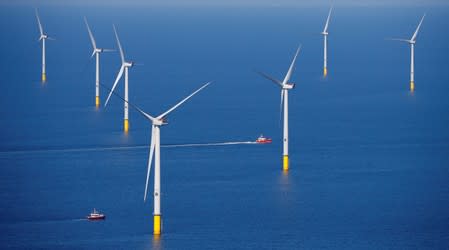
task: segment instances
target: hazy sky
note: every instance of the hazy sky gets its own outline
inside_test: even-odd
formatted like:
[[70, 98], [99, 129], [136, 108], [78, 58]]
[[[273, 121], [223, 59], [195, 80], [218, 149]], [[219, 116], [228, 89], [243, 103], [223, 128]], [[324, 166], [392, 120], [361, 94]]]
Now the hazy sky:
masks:
[[51, 5], [78, 5], [83, 6], [94, 5], [105, 5], [109, 6], [120, 5], [136, 6], [141, 5], [164, 6], [231, 6], [243, 6], [250, 7], [287, 6], [328, 6], [332, 3], [337, 6], [422, 6], [449, 5], [449, 0], [332, 0], [250, 0], [0, 0], [0, 4], [15, 5], [28, 5], [32, 6]]

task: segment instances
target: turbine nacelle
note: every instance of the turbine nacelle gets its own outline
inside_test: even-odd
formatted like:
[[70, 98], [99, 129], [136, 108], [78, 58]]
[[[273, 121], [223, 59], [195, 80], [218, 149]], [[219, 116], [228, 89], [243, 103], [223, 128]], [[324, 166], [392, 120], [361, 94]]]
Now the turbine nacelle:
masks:
[[327, 36], [329, 33], [327, 31], [323, 31], [322, 33], [321, 31], [321, 34]]
[[295, 84], [293, 83], [287, 83], [283, 85], [282, 89], [284, 89], [289, 90], [294, 88], [295, 86]]
[[128, 67], [129, 68], [134, 66], [134, 62], [123, 62], [123, 67]]
[[161, 126], [166, 125], [168, 124], [168, 120], [164, 117], [159, 119], [157, 118], [156, 117], [153, 121], [152, 119], [152, 124], [155, 126]]
[[48, 36], [44, 34], [42, 34], [39, 39], [39, 41], [44, 39], [48, 39]]
[[91, 56], [91, 59], [94, 55], [99, 54], [103, 52], [103, 50], [98, 48], [94, 48]]

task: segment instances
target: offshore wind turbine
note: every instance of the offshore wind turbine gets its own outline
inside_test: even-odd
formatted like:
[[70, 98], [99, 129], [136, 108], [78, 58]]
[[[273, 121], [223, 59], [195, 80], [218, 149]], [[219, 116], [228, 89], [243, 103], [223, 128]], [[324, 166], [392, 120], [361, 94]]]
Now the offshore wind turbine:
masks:
[[99, 75], [100, 53], [113, 51], [112, 49], [108, 49], [98, 48], [96, 44], [96, 42], [93, 35], [86, 18], [85, 16], [84, 18], [91, 42], [92, 43], [93, 51], [91, 57], [96, 56], [96, 72], [95, 91], [95, 104], [97, 108], [98, 108], [100, 104], [99, 89], [100, 82]]
[[39, 41], [42, 41], [42, 79], [41, 77], [42, 82], [46, 82], [47, 78], [46, 77], [46, 40], [54, 40], [54, 39], [50, 37], [45, 33], [44, 32], [39, 16], [38, 11], [39, 10], [35, 9], [35, 12], [39, 28], [40, 34]]
[[333, 8], [333, 6], [332, 6], [329, 11], [329, 12], [324, 29], [321, 33], [324, 37], [324, 61], [323, 76], [326, 77], [327, 75], [327, 45], [328, 27], [330, 18]]
[[154, 191], [153, 195], [154, 199], [153, 224], [153, 231], [154, 235], [160, 235], [162, 230], [161, 209], [161, 196], [160, 163], [160, 128], [163, 126], [168, 124], [166, 118], [166, 116], [172, 112], [181, 105], [193, 96], [203, 89], [208, 86], [212, 82], [207, 82], [207, 83], [166, 111], [158, 116], [154, 117], [145, 112], [138, 107], [130, 103], [117, 94], [116, 95], [134, 108], [142, 115], [152, 124], [150, 149], [149, 156], [145, 187], [144, 196], [144, 203], [146, 200], [153, 156], [153, 154], [155, 159], [154, 166]]
[[288, 127], [288, 91], [294, 88], [295, 84], [289, 82], [293, 69], [295, 65], [296, 59], [301, 48], [301, 45], [297, 49], [293, 59], [286, 75], [283, 81], [281, 81], [261, 72], [257, 72], [264, 77], [273, 82], [281, 88], [281, 109], [283, 107], [284, 120], [283, 129], [283, 170], [286, 171], [289, 169], [289, 159], [288, 142], [289, 138]]
[[421, 19], [413, 35], [410, 40], [404, 39], [398, 39], [394, 38], [390, 40], [394, 40], [408, 43], [409, 45], [410, 43], [411, 55], [410, 74], [410, 91], [413, 92], [415, 88], [414, 79], [414, 48], [416, 41], [416, 39], [422, 23], [426, 15], [427, 14], [424, 14]]
[[128, 105], [129, 104], [128, 99], [128, 69], [134, 66], [134, 62], [129, 62], [125, 61], [124, 53], [116, 30], [115, 25], [113, 25], [113, 27], [119, 49], [122, 64], [118, 74], [111, 90], [109, 94], [105, 103], [105, 107], [106, 106], [118, 82], [121, 78], [123, 74], [124, 71], [125, 75], [125, 84], [124, 103], [124, 132], [128, 132], [129, 128]]

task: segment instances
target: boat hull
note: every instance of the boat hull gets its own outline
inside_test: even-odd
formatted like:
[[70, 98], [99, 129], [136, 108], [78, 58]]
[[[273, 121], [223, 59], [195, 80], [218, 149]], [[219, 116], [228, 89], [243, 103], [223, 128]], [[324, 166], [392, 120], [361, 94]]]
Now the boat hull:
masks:
[[268, 144], [272, 142], [272, 140], [270, 139], [266, 139], [262, 140], [256, 140], [256, 143], [261, 144]]
[[87, 219], [90, 220], [104, 220], [106, 216], [104, 215], [96, 215], [94, 216], [87, 216]]

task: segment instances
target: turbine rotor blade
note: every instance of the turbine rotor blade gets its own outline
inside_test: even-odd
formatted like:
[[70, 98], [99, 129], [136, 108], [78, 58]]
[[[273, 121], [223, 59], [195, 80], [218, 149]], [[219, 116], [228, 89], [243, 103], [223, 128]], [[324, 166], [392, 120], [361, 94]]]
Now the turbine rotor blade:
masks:
[[287, 90], [283, 89], [281, 91], [281, 96], [280, 107], [280, 111], [279, 115], [280, 113], [279, 121], [281, 124], [282, 116], [282, 110], [284, 98], [285, 92]]
[[124, 98], [115, 92], [112, 92], [111, 89], [106, 86], [100, 82], [99, 84], [105, 88], [105, 89], [110, 91], [116, 96], [122, 100], [127, 103], [133, 108], [137, 110], [138, 112], [149, 120], [153, 122], [154, 121], [156, 121], [156, 119], [145, 112], [137, 106], [130, 102], [125, 100]]
[[112, 88], [109, 93], [107, 99], [105, 103], [105, 107], [106, 107], [111, 96], [114, 91], [115, 88], [122, 75], [123, 75], [124, 69], [125, 68], [124, 65], [122, 65], [118, 74]]
[[95, 49], [92, 53], [91, 58], [93, 58], [93, 57], [96, 53]]
[[119, 49], [120, 54], [122, 62], [122, 64], [125, 62], [124, 53], [122, 48], [120, 42], [116, 29], [115, 25], [113, 25], [113, 27], [116, 38]]
[[395, 41], [397, 41], [409, 43], [412, 41], [410, 40], [405, 39], [393, 38], [386, 38], [386, 40]]
[[114, 52], [117, 50], [111, 49], [104, 49], [101, 51], [106, 52]]
[[157, 117], [156, 118], [156, 119], [160, 119], [164, 117], [181, 105], [197, 93], [206, 87], [213, 82], [211, 81], [209, 82], [208, 82], [191, 94], [175, 105], [167, 111]]
[[84, 17], [84, 20], [87, 27], [91, 42], [94, 50], [97, 49], [96, 43], [93, 35], [87, 21], [86, 17]]
[[278, 85], [282, 88], [283, 87], [282, 82], [262, 72], [257, 71], [255, 72], [267, 79]]
[[38, 13], [37, 7], [35, 10], [36, 16], [38, 23], [40, 33], [41, 37], [44, 35], [42, 26], [40, 20]]
[[414, 42], [415, 42], [417, 36], [422, 23], [426, 15], [426, 12], [421, 19], [418, 26], [417, 27], [417, 28], [414, 33], [411, 39], [410, 40]]
[[292, 61], [292, 62], [286, 75], [283, 82], [282, 83], [283, 86], [288, 83], [288, 82], [290, 79], [295, 63], [297, 57], [299, 52], [301, 49], [301, 45], [299, 45], [299, 46]]
[[329, 11], [329, 12], [326, 23], [324, 29], [323, 33], [327, 32], [329, 22], [332, 10], [333, 10], [333, 6], [332, 6]]
[[144, 203], [146, 200], [147, 195], [149, 180], [151, 170], [152, 160], [154, 152], [155, 145], [154, 140], [154, 125], [152, 126], [151, 139], [150, 150], [149, 155], [147, 172], [145, 188], [144, 197]]

